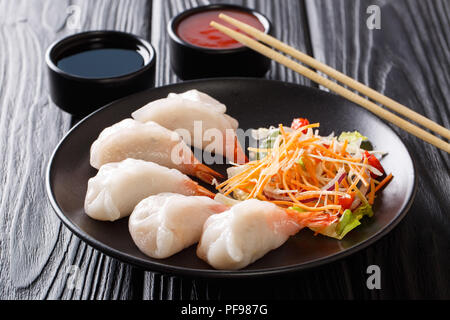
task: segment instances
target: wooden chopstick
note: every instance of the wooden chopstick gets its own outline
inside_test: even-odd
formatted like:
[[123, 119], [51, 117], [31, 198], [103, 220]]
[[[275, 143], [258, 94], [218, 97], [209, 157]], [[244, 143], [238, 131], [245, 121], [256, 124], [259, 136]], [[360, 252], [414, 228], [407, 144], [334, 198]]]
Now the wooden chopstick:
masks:
[[297, 59], [306, 65], [324, 73], [340, 82], [387, 107], [392, 110], [437, 133], [443, 137], [450, 139], [450, 130], [438, 124], [418, 113], [382, 94], [368, 87], [354, 79], [338, 71], [306, 54], [251, 26], [224, 14], [220, 14], [220, 18], [266, 44]]
[[380, 107], [374, 103], [360, 96], [332, 81], [319, 75], [319, 74], [274, 50], [247, 36], [239, 32], [233, 30], [216, 22], [212, 21], [211, 26], [226, 34], [237, 41], [267, 57], [278, 62], [283, 65], [319, 84], [331, 90], [349, 100], [365, 108], [380, 117], [396, 125], [402, 129], [419, 138], [449, 153], [450, 153], [450, 144], [433, 135], [387, 110]]

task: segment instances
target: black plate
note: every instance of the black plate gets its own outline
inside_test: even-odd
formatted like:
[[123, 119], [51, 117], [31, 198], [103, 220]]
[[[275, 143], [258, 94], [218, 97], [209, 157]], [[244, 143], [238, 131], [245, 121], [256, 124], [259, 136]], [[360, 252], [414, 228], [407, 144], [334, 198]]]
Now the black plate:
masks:
[[[348, 255], [369, 245], [388, 233], [404, 217], [412, 202], [416, 189], [415, 168], [409, 152], [395, 132], [375, 116], [350, 102], [337, 96], [312, 88], [282, 82], [241, 78], [192, 81], [148, 90], [112, 103], [86, 118], [69, 132], [57, 148], [49, 164], [46, 183], [50, 201], [58, 216], [70, 230], [93, 247], [111, 256], [153, 271], [203, 277], [241, 277], [271, 275], [301, 270], [330, 262]], [[165, 97], [172, 92], [180, 93], [194, 88], [209, 94], [227, 105], [229, 114], [240, 121], [240, 127], [244, 129], [283, 124], [289, 125], [293, 118], [301, 116], [321, 124], [321, 135], [337, 132], [357, 130], [368, 136], [375, 147], [389, 153], [382, 161], [384, 168], [395, 176], [376, 202], [374, 219], [363, 219], [363, 224], [341, 241], [314, 235], [310, 230], [303, 230], [284, 245], [243, 270], [237, 271], [216, 271], [195, 256], [195, 245], [168, 259], [158, 260], [150, 258], [141, 253], [133, 242], [127, 228], [128, 218], [112, 223], [91, 220], [84, 212], [83, 207], [88, 180], [97, 173], [89, 164], [89, 154], [90, 146], [104, 128], [130, 116], [133, 111], [153, 100]], [[225, 170], [224, 166], [215, 169]]]

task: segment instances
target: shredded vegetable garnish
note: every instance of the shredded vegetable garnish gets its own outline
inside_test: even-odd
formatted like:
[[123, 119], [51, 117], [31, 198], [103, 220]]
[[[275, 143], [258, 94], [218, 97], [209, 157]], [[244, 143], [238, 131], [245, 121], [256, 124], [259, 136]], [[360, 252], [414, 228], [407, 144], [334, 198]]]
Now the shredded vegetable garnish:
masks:
[[[337, 238], [339, 238], [360, 224], [356, 223], [365, 215], [354, 216], [350, 213], [363, 206], [372, 206], [376, 197], [376, 193], [392, 179], [392, 173], [385, 177], [384, 170], [379, 161], [373, 154], [361, 149], [360, 144], [365, 137], [356, 132], [343, 135], [338, 138], [333, 135], [326, 137], [320, 136], [318, 130], [320, 123], [310, 123], [305, 119], [295, 119], [292, 128], [286, 128], [281, 125], [268, 136], [269, 142], [261, 141], [260, 148], [248, 148], [251, 152], [257, 155], [254, 160], [244, 165], [233, 168], [228, 180], [216, 187], [225, 196], [233, 196], [239, 200], [254, 198], [271, 202], [286, 209], [289, 214], [316, 232]], [[358, 138], [347, 141], [346, 136]], [[347, 212], [344, 220], [343, 212]], [[346, 221], [352, 225], [345, 225]]]

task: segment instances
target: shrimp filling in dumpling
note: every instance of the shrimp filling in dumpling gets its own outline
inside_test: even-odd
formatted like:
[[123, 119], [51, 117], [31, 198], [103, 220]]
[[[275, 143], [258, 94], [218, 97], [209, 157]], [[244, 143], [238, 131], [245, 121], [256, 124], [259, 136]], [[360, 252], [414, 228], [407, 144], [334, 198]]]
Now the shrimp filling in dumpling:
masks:
[[85, 200], [85, 212], [93, 219], [104, 221], [114, 221], [130, 215], [137, 204], [142, 200], [152, 195], [167, 192], [177, 193], [187, 195], [203, 195], [214, 197], [214, 194], [202, 187], [185, 175], [175, 169], [169, 169], [154, 163], [140, 160], [130, 159], [121, 162], [107, 164], [101, 167], [97, 175], [89, 180], [88, 184], [88, 188]]
[[237, 140], [236, 131], [238, 127], [238, 121], [226, 114], [226, 106], [209, 96], [196, 90], [192, 90], [181, 94], [172, 93], [166, 98], [155, 101], [150, 103], [133, 113], [132, 117], [138, 121], [143, 122], [153, 121], [158, 123], [169, 130], [177, 131], [188, 144], [207, 151], [225, 156], [226, 158], [239, 164], [245, 163], [246, 157], [242, 149]]
[[150, 161], [172, 169], [176, 169], [188, 175], [195, 176], [208, 183], [212, 183], [214, 179], [222, 176], [198, 161], [190, 149], [176, 132], [167, 129], [154, 122], [141, 123], [132, 119], [126, 119], [106, 129], [105, 128], [91, 147], [90, 162], [93, 167], [98, 169], [103, 165], [109, 163], [122, 161], [128, 158]]

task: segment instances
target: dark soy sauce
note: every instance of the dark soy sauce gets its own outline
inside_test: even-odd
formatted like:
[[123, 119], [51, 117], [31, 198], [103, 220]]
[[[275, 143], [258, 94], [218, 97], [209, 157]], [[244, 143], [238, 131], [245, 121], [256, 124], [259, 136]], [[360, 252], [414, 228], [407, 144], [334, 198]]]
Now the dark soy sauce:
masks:
[[95, 79], [119, 77], [128, 74], [135, 72], [141, 69], [145, 63], [145, 59], [137, 49], [115, 48], [98, 48], [74, 53], [61, 58], [57, 63], [58, 67], [65, 72], [75, 76], [86, 78]]

